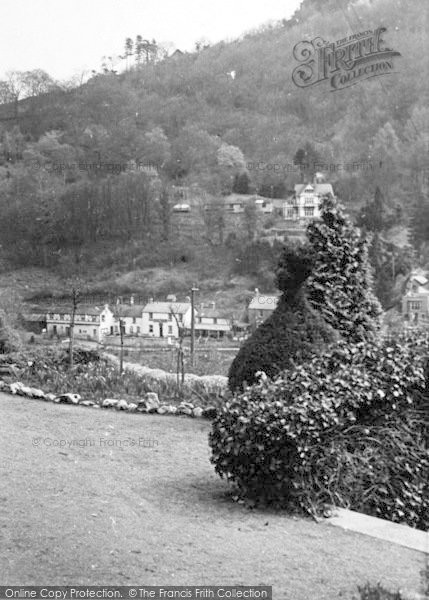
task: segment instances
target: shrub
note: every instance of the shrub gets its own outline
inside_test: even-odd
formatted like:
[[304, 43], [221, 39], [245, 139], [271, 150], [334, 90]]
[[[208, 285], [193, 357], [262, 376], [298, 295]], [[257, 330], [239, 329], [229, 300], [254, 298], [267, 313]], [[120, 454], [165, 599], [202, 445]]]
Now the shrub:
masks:
[[8, 317], [3, 309], [0, 309], [0, 354], [5, 354], [19, 350], [22, 346], [20, 338], [16, 331], [14, 330], [9, 321]]
[[429, 461], [427, 447], [429, 427], [417, 425], [413, 419], [414, 411], [420, 409], [425, 392], [424, 367], [426, 346], [421, 340], [404, 339], [399, 341], [361, 344], [354, 347], [342, 342], [328, 352], [292, 369], [284, 371], [273, 382], [263, 375], [259, 382], [225, 404], [215, 421], [209, 439], [216, 472], [233, 483], [238, 488], [238, 496], [252, 503], [263, 501], [286, 507], [298, 508], [312, 514], [319, 514], [327, 503], [349, 508], [425, 529], [429, 526], [429, 499], [425, 490], [429, 476]]
[[398, 590], [398, 592], [392, 592], [386, 589], [378, 583], [376, 586], [374, 586], [368, 583], [364, 585], [366, 586], [358, 587], [360, 600], [405, 600], [405, 599]]
[[261, 370], [271, 377], [275, 376], [278, 372], [292, 365], [294, 361], [308, 359], [323, 348], [325, 344], [335, 340], [335, 333], [324, 321], [322, 317], [311, 307], [306, 298], [303, 289], [304, 282], [311, 272], [311, 258], [303, 251], [286, 249], [282, 258], [277, 275], [279, 288], [283, 293], [276, 308], [269, 318], [257, 328], [255, 332], [244, 342], [232, 363], [229, 372], [229, 386], [232, 391], [242, 388], [245, 381], [248, 385], [255, 381], [255, 374]]

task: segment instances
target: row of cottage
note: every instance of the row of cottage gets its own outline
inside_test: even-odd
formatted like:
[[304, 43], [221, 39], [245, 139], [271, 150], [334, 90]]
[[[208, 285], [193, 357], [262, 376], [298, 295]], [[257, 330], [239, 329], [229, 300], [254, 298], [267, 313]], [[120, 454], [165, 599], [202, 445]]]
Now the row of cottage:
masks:
[[[162, 338], [178, 338], [182, 332], [190, 334], [192, 306], [190, 302], [162, 301], [151, 301], [144, 305], [135, 305], [131, 296], [129, 304], [120, 304], [113, 308], [106, 304], [102, 307], [81, 304], [77, 308], [74, 321], [74, 336], [101, 342], [107, 335], [118, 335], [121, 320], [124, 334], [128, 336]], [[208, 306], [201, 305], [194, 309], [194, 327], [196, 336], [221, 338], [242, 334], [257, 326], [267, 318], [277, 306], [278, 296], [262, 294], [256, 288], [254, 296], [247, 307], [245, 322], [241, 322], [218, 310], [213, 302]], [[410, 325], [420, 325], [429, 326], [429, 282], [428, 273], [416, 268], [407, 279], [402, 299], [401, 314]], [[69, 337], [72, 317], [70, 310], [65, 306], [52, 307], [25, 313], [23, 317], [28, 329], [36, 333], [45, 331], [49, 336]]]
[[[128, 336], [163, 338], [179, 338], [182, 332], [190, 334], [192, 309], [190, 302], [172, 302], [151, 301], [145, 305], [134, 304], [131, 298], [130, 304], [121, 304], [113, 308], [107, 304], [102, 307], [91, 305], [79, 305], [75, 311], [73, 333], [75, 337], [94, 340], [101, 342], [107, 335], [119, 335], [120, 325], [122, 321], [123, 333]], [[194, 308], [194, 328], [196, 337], [209, 337], [222, 338], [226, 336], [245, 333], [249, 328], [262, 322], [274, 309], [278, 300], [276, 296], [261, 295], [257, 289], [255, 295], [248, 307], [248, 322], [240, 322], [216, 309], [214, 303], [207, 307]], [[36, 312], [23, 315], [27, 325], [33, 325], [32, 330], [36, 332], [46, 331], [49, 336], [66, 337], [70, 335], [72, 316], [71, 311], [66, 306], [48, 307], [46, 313]]]

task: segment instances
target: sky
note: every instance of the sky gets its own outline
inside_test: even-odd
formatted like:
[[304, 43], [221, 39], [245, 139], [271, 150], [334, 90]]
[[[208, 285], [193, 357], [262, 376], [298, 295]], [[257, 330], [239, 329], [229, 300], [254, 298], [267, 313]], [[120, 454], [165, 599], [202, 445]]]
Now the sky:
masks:
[[10, 70], [24, 70], [42, 69], [58, 80], [67, 80], [85, 71], [100, 70], [102, 56], [120, 55], [123, 51], [125, 38], [141, 34], [143, 38], [154, 38], [159, 43], [170, 42], [170, 49], [193, 50], [196, 41], [203, 38], [213, 43], [238, 37], [243, 33], [270, 21], [290, 17], [301, 4], [300, 0], [180, 0], [74, 0], [1, 0], [3, 28], [0, 38], [0, 79]]

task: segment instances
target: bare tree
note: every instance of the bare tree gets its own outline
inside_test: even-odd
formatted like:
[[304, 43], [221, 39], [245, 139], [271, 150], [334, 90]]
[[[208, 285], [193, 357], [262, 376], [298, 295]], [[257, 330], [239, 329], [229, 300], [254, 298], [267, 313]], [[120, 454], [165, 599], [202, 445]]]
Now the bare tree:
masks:
[[114, 315], [119, 324], [120, 344], [119, 367], [119, 373], [121, 376], [124, 370], [123, 366], [124, 350], [124, 343], [125, 323], [123, 319], [122, 304], [119, 298], [118, 298], [116, 303], [116, 307], [114, 311]]
[[177, 355], [176, 368], [176, 373], [177, 389], [180, 396], [185, 378], [184, 351], [184, 347], [183, 347], [185, 332], [185, 328], [178, 318], [178, 316], [174, 310], [174, 306], [170, 304], [170, 313], [175, 320], [178, 331]]
[[71, 370], [73, 368], [74, 360], [73, 354], [74, 348], [74, 331], [76, 314], [78, 307], [81, 290], [78, 282], [73, 282], [71, 291], [72, 297], [72, 308], [70, 325], [69, 334], [69, 366]]

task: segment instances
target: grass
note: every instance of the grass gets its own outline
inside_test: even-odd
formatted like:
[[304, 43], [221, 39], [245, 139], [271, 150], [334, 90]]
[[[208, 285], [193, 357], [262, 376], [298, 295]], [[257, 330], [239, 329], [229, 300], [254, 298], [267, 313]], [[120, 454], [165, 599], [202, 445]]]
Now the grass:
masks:
[[[194, 365], [191, 365], [189, 348], [185, 348], [185, 372], [201, 376], [208, 375], [220, 375], [227, 376], [230, 365], [234, 357], [237, 352], [234, 348], [223, 351], [213, 348], [209, 348], [202, 350], [197, 348], [194, 361]], [[143, 365], [152, 369], [161, 369], [169, 373], [176, 374], [177, 351], [175, 347], [170, 348], [151, 350], [127, 349], [125, 358], [127, 361]], [[115, 347], [109, 350], [117, 356], [119, 356], [119, 349]]]
[[[0, 524], [2, 535], [0, 554], [1, 585], [44, 585], [49, 582], [61, 585], [273, 585], [273, 598], [300, 600], [350, 600], [358, 595], [357, 586], [369, 581], [391, 590], [418, 591], [424, 555], [389, 543], [289, 515], [266, 510], [249, 510], [231, 501], [228, 485], [216, 476], [208, 458], [207, 436], [210, 426], [206, 421], [172, 417], [144, 416], [45, 403], [0, 394], [2, 417], [0, 421], [0, 454], [3, 458]], [[138, 440], [142, 437], [156, 441], [152, 447], [118, 446], [120, 440]], [[52, 445], [54, 440], [94, 442], [90, 444]]]

